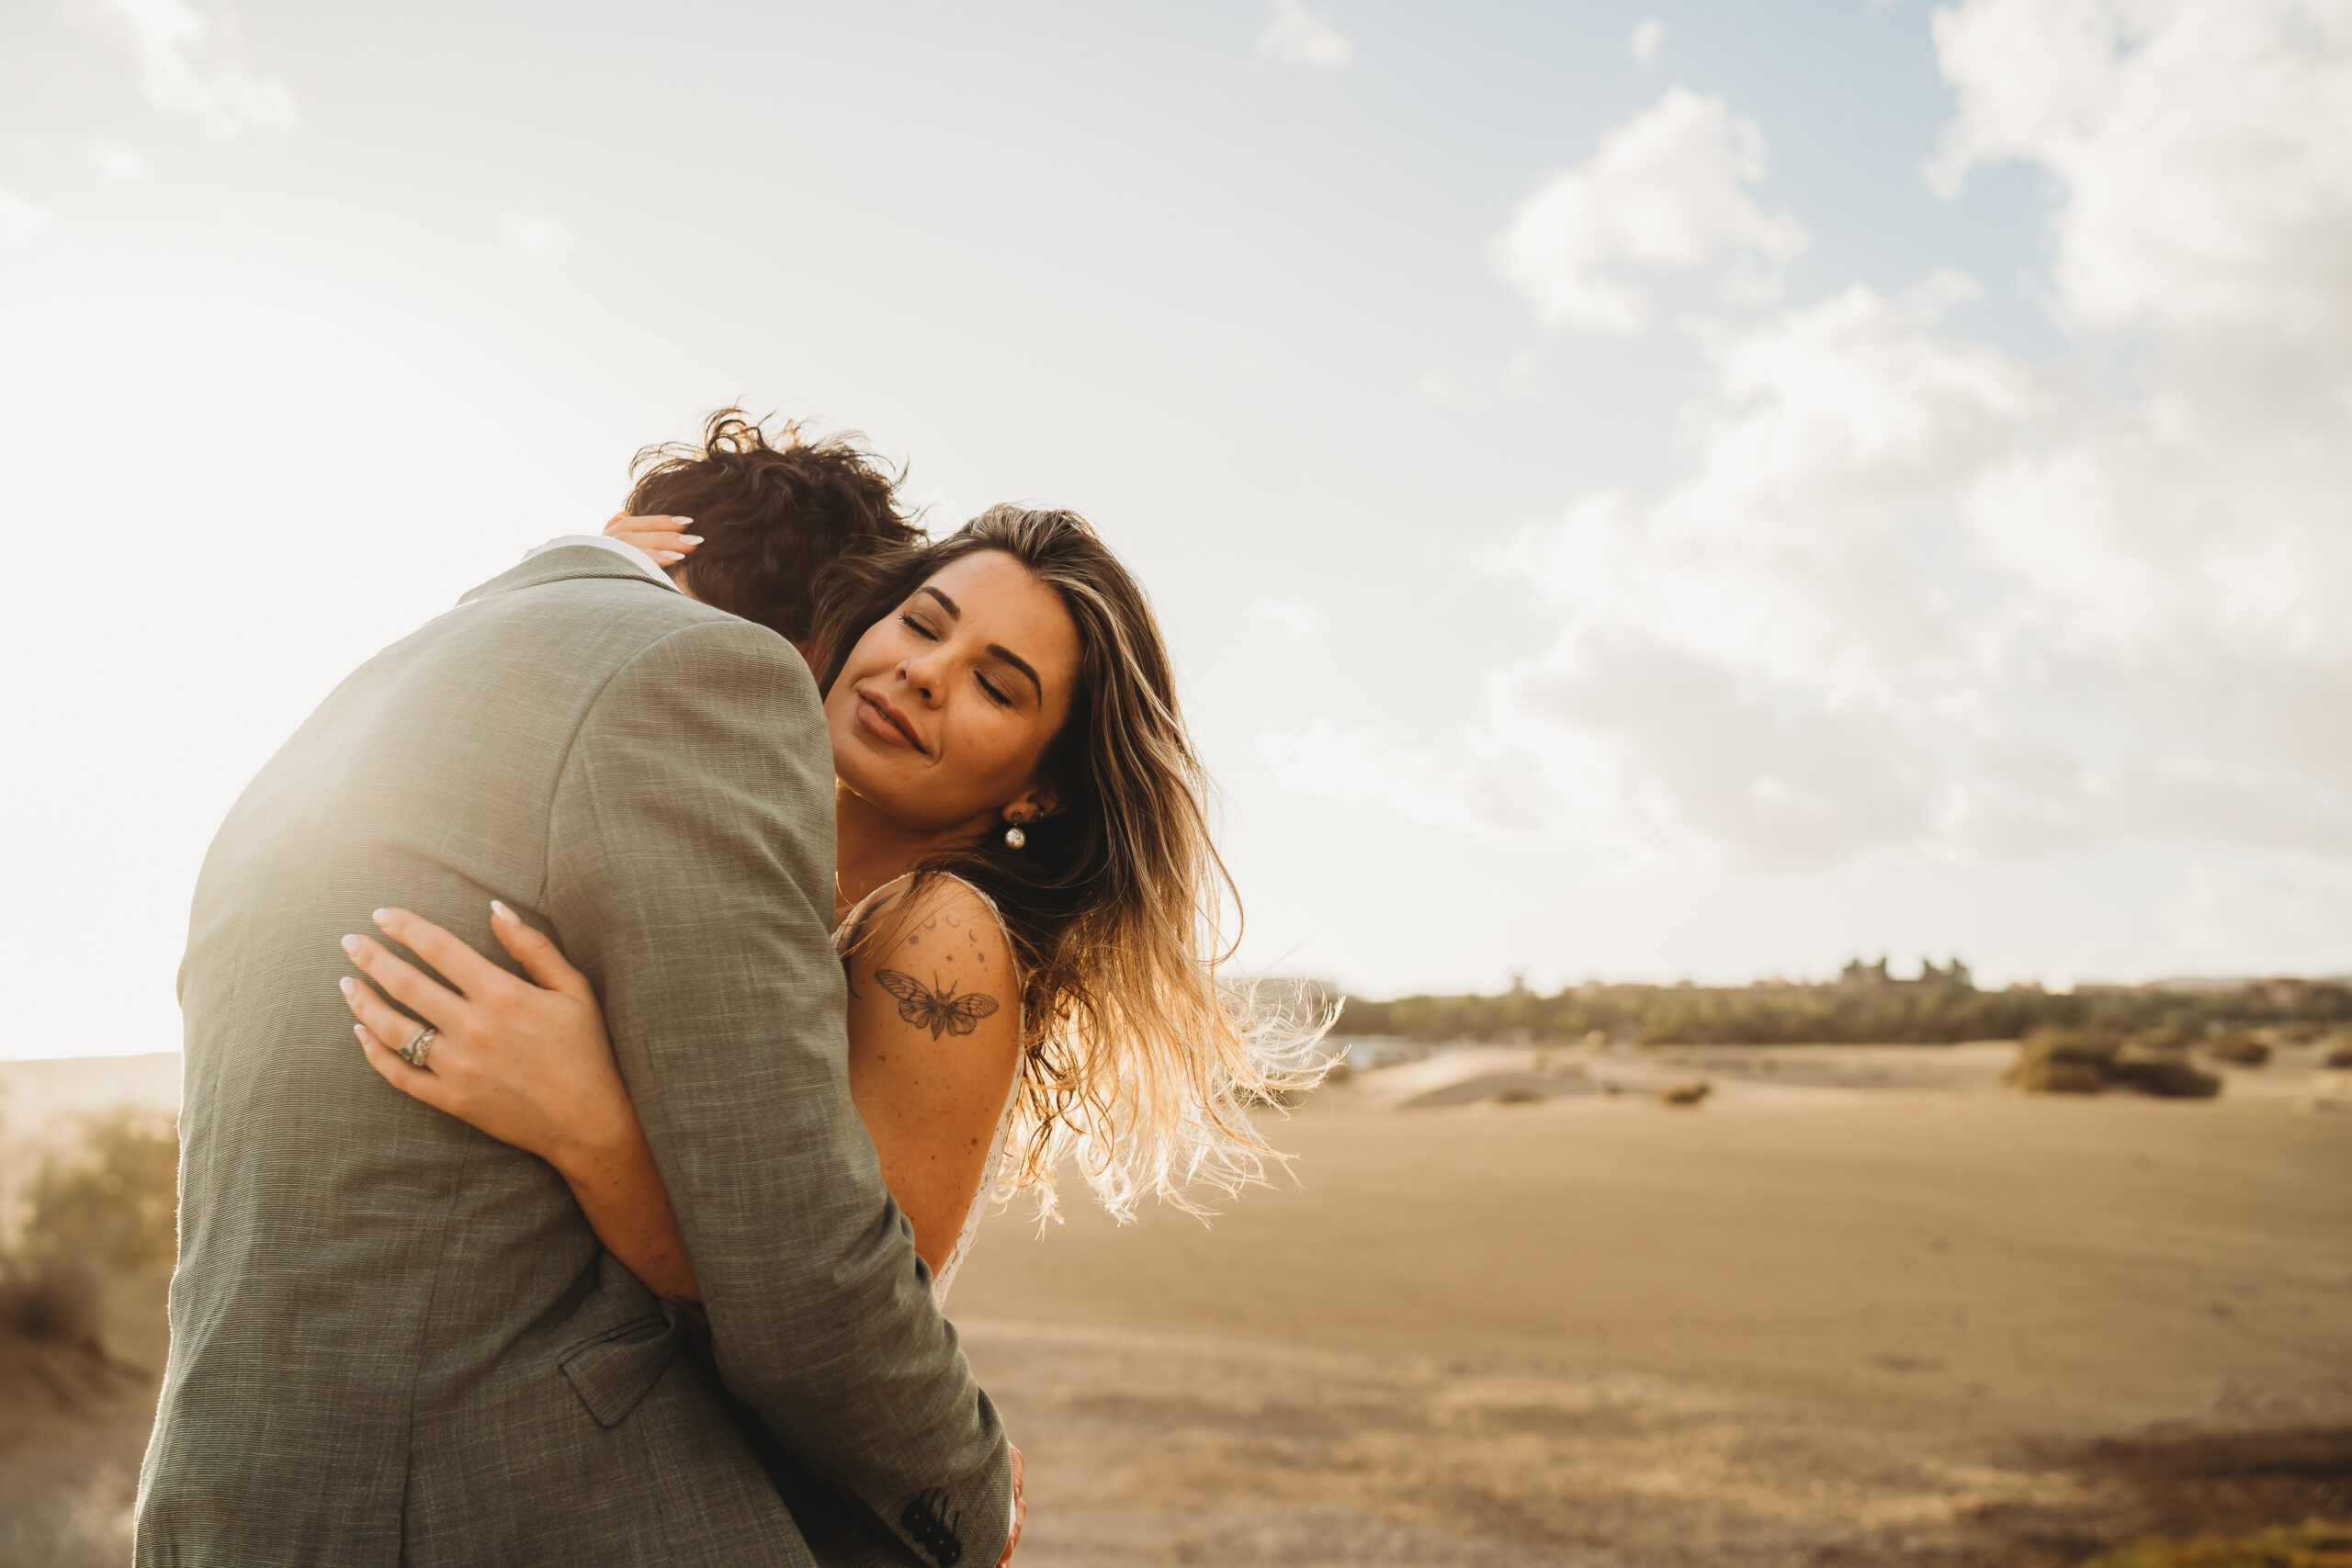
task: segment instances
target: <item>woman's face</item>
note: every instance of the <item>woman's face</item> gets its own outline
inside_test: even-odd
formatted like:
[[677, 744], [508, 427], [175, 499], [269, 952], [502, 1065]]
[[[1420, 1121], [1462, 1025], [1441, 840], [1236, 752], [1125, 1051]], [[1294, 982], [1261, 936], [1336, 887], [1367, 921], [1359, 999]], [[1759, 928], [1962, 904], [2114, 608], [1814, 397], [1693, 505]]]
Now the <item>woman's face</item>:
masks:
[[986, 549], [946, 564], [859, 639], [825, 702], [837, 775], [849, 789], [907, 827], [925, 833], [981, 833], [1000, 824], [1008, 806], [1031, 820], [1051, 807], [1038, 794], [1037, 768], [1069, 712], [1080, 660], [1079, 632], [1059, 597], [1009, 555]]

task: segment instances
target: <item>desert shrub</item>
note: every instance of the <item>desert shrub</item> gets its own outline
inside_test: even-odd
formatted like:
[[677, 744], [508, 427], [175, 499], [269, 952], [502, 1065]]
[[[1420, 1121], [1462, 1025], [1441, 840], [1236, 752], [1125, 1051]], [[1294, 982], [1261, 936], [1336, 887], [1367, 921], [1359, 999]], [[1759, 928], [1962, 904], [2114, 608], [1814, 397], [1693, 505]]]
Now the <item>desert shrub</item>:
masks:
[[1521, 989], [1496, 996], [1418, 996], [1385, 1001], [1349, 998], [1339, 1027], [1351, 1034], [1396, 1036], [1431, 1044], [1455, 1041], [1577, 1041], [1598, 1032], [1605, 1040], [1642, 1038], [1652, 1043], [1944, 1043], [2021, 1038], [2039, 1029], [2093, 1027], [2134, 1034], [2164, 1029], [2201, 1041], [2210, 1026], [2339, 1029], [2352, 1023], [2352, 986], [2329, 981], [2267, 980], [2220, 990], [2184, 991], [2158, 987], [2084, 987], [2072, 993], [2049, 993], [2030, 986], [1979, 991], [1961, 965], [1923, 971], [1918, 980], [1892, 980], [1880, 966], [1862, 966], [1847, 979], [1815, 984], [1767, 983], [1726, 987], [1588, 984], [1546, 998]]
[[2269, 1061], [2271, 1046], [2242, 1031], [2227, 1031], [2204, 1042], [2203, 1047], [2207, 1055], [2215, 1060], [2233, 1066], [2260, 1066]]
[[91, 1264], [129, 1267], [172, 1258], [175, 1249], [178, 1146], [175, 1129], [170, 1119], [120, 1112], [85, 1123], [80, 1151], [53, 1159], [32, 1183], [29, 1218], [13, 1250], [19, 1258], [74, 1257]]
[[2352, 1068], [2352, 1035], [2339, 1034], [2327, 1043], [2322, 1055], [2322, 1065], [2328, 1068], [2335, 1069]]
[[87, 1265], [70, 1258], [49, 1258], [35, 1259], [11, 1258], [0, 1264], [0, 1331], [27, 1340], [95, 1347], [97, 1342], [98, 1304], [96, 1274]]
[[1668, 1107], [1694, 1108], [1706, 1099], [1713, 1089], [1709, 1080], [1698, 1079], [1671, 1084], [1662, 1087], [1657, 1093], [1658, 1100]]
[[1544, 1102], [1548, 1097], [1541, 1090], [1527, 1085], [1509, 1085], [1499, 1089], [1490, 1097], [1491, 1103], [1506, 1106], [1526, 1105]]
[[2221, 1076], [2204, 1071], [2182, 1056], [2166, 1055], [2120, 1058], [2109, 1070], [2111, 1080], [2143, 1093], [2165, 1098], [2212, 1098], [2222, 1093], [2222, 1082]]
[[2352, 1525], [2312, 1521], [2301, 1526], [2269, 1529], [2249, 1537], [2206, 1536], [2185, 1540], [2140, 1541], [2099, 1555], [2084, 1568], [2352, 1568]]
[[2027, 1093], [2093, 1095], [2103, 1091], [2108, 1082], [2105, 1069], [2097, 1064], [2037, 1057], [2021, 1051], [2018, 1060], [2012, 1066], [2004, 1080], [2010, 1086]]
[[2033, 1031], [2021, 1044], [2023, 1052], [2050, 1062], [2089, 1065], [2104, 1070], [2114, 1062], [2125, 1045], [2122, 1036], [2112, 1029], [2091, 1027], [2045, 1028]]
[[2022, 1043], [2003, 1081], [2023, 1092], [2049, 1094], [2098, 1094], [2109, 1085], [2110, 1070], [2123, 1046], [2120, 1035], [2111, 1030], [2090, 1028], [2053, 1028], [2038, 1030]]
[[2153, 1053], [2179, 1052], [2198, 1043], [2202, 1037], [2201, 1032], [2187, 1024], [2176, 1021], [2161, 1024], [2132, 1033], [2128, 1043], [2131, 1050]]
[[80, 1148], [53, 1157], [32, 1182], [27, 1220], [0, 1260], [0, 1331], [26, 1340], [69, 1343], [99, 1354], [97, 1279], [100, 1269], [139, 1266], [169, 1259], [175, 1253], [178, 1141], [171, 1120], [125, 1112], [85, 1123]]

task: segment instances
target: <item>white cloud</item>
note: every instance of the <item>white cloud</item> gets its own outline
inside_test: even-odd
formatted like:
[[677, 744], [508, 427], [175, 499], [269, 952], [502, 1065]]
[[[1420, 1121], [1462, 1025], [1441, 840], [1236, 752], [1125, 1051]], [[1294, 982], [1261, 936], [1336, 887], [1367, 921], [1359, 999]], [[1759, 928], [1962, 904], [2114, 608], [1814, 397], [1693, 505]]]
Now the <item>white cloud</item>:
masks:
[[[1332, 778], [1417, 821], [1441, 798], [1475, 816], [1489, 776], [1521, 793], [1514, 819], [1567, 843], [1635, 845], [1674, 862], [1818, 866], [1890, 851], [1935, 861], [2195, 841], [2352, 863], [2352, 6], [2270, 0], [1972, 0], [1935, 24], [1961, 107], [1933, 175], [1948, 189], [1985, 159], [2030, 159], [2053, 173], [2052, 308], [2070, 346], [2049, 365], [2030, 367], [1959, 330], [1976, 286], [1947, 271], [1896, 299], [1860, 286], [1750, 325], [1694, 327], [1709, 380], [1682, 420], [1691, 465], [1655, 497], [1600, 489], [1527, 535], [1513, 567], [1557, 619], [1547, 641], [1495, 670], [1461, 747], [1440, 759], [1343, 728], [1294, 738], [1286, 777], [1334, 798]], [[1634, 330], [1646, 304], [1623, 268], [1700, 265], [1767, 223], [1738, 187], [1760, 174], [1761, 142], [1718, 105], [1674, 94], [1525, 205], [1498, 254], [1544, 319], [1596, 330]]]
[[220, 134], [280, 126], [291, 120], [296, 110], [292, 94], [283, 82], [259, 69], [246, 56], [232, 23], [205, 17], [184, 0], [68, 0], [67, 15], [127, 51], [135, 65], [142, 95], [158, 107], [194, 114]]
[[1953, 683], [1966, 684], [1977, 651], [1964, 626], [1938, 612], [1920, 567], [1919, 517], [2007, 452], [2040, 397], [2030, 377], [1993, 351], [1939, 333], [1939, 317], [1971, 288], [1949, 274], [1903, 301], [1860, 288], [1706, 342], [1713, 387], [1685, 416], [1699, 447], [1692, 474], [1649, 504], [1621, 490], [1592, 493], [1529, 537], [1517, 570], [1562, 617], [1551, 645], [1498, 671], [1485, 723], [1494, 749], [1529, 750], [1550, 780], [1591, 769], [1595, 750], [1612, 756], [1626, 783], [1615, 798], [1594, 801], [1617, 819], [1583, 824], [1584, 834], [1630, 833], [1760, 864], [1837, 858], [1875, 843], [1929, 837], [1939, 804], [1931, 728], [1952, 718]]
[[135, 149], [120, 144], [110, 144], [96, 149], [93, 156], [100, 176], [109, 184], [132, 183], [145, 176], [150, 168], [148, 159]]
[[1293, 638], [1303, 638], [1312, 635], [1321, 627], [1321, 618], [1312, 606], [1295, 600], [1278, 599], [1263, 602], [1257, 607], [1256, 617], [1260, 624], [1269, 626]]
[[1928, 170], [1931, 185], [1951, 196], [1975, 164], [2018, 158], [2045, 165], [2064, 188], [2054, 224], [2058, 296], [2071, 318], [2088, 326], [2231, 331], [2245, 326], [2316, 334], [2338, 354], [2352, 344], [2352, 6], [2340, 0], [1974, 0], [1935, 16], [1934, 33], [1944, 69], [1958, 91], [1959, 108]]
[[1328, 70], [1343, 68], [1352, 61], [1353, 45], [1322, 16], [1309, 10], [1302, 0], [1274, 0], [1273, 14], [1255, 43], [1252, 61], [1259, 66], [1276, 65]]
[[[2274, 28], [2267, 54], [2201, 6], [2182, 3], [2045, 74], [2042, 103], [2009, 105], [2000, 143], [2057, 172], [2053, 308], [2075, 345], [2047, 367], [2027, 367], [1958, 330], [1975, 285], [1945, 272], [1896, 299], [1859, 286], [1748, 326], [1695, 328], [1710, 377], [1683, 420], [1694, 457], [1683, 478], [1655, 496], [1598, 490], [1527, 536], [1515, 567], [1557, 618], [1549, 641], [1497, 669], [1451, 774], [1351, 733], [1343, 755], [1418, 811], [1440, 779], [1451, 799], [1476, 802], [1483, 773], [1503, 768], [1541, 786], [1524, 818], [1555, 840], [1639, 844], [1677, 863], [1817, 866], [1892, 852], [1931, 860], [2029, 855], [2099, 844], [2220, 843], [2258, 854], [2352, 858], [2352, 383], [2340, 327], [2315, 280], [2346, 276], [2340, 245], [2352, 230], [2352, 184], [2309, 177], [2324, 151], [2352, 168], [2352, 128], [2286, 82], [2334, 68], [2315, 35]], [[2196, 135], [2166, 130], [2169, 176], [2159, 182], [2132, 148], [2140, 71], [2158, 73], [2178, 105], [2282, 103], [2275, 181], [2245, 152], [2234, 110]], [[1953, 145], [1972, 147], [1969, 28], [2041, 27], [2043, 12], [1979, 0], [1943, 28], [1964, 109]], [[2242, 213], [2232, 235], [2177, 233], [2177, 215]], [[2134, 376], [2097, 374], [2120, 333]]]
[[558, 237], [557, 226], [549, 220], [540, 217], [524, 217], [510, 223], [509, 233], [513, 243], [525, 255], [537, 259], [545, 257], [552, 252]]
[[1342, 727], [1328, 716], [1317, 716], [1297, 731], [1263, 730], [1256, 741], [1260, 756], [1284, 792], [1340, 805], [1357, 806], [1376, 803], [1406, 819], [1433, 826], [1462, 826], [1468, 818], [1458, 769], [1449, 769], [1434, 751], [1386, 743], [1369, 728]]
[[1666, 28], [1662, 19], [1651, 18], [1641, 23], [1634, 29], [1629, 41], [1630, 52], [1635, 62], [1645, 67], [1655, 62], [1665, 38]]
[[0, 187], [0, 250], [15, 249], [28, 244], [52, 222], [46, 209], [24, 197]]
[[1416, 384], [1416, 389], [1420, 395], [1434, 401], [1460, 408], [1476, 408], [1481, 401], [1464, 378], [1455, 372], [1441, 367], [1434, 367], [1424, 372]]
[[1779, 271], [1807, 246], [1807, 233], [1792, 215], [1761, 209], [1747, 191], [1765, 175], [1766, 146], [1760, 129], [1720, 100], [1677, 86], [1649, 109], [1603, 136], [1593, 160], [1553, 175], [1520, 203], [1491, 249], [1495, 265], [1543, 324], [1558, 329], [1635, 336], [1649, 323], [1649, 299], [1638, 273], [1695, 270], [1724, 261], [1725, 288], [1744, 298], [1768, 298], [1777, 289]]

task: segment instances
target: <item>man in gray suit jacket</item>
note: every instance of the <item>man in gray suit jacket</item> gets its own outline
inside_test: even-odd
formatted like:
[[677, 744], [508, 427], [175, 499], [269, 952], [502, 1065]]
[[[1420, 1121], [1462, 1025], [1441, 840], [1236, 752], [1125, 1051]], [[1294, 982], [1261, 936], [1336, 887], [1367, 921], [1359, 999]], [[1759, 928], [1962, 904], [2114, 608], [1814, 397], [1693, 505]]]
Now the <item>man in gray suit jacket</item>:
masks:
[[[334, 692], [246, 789], [206, 857], [180, 985], [186, 1032], [180, 1265], [171, 1290], [172, 1349], [137, 1507], [140, 1564], [794, 1564], [872, 1562], [989, 1568], [1006, 1542], [1012, 1492], [1003, 1430], [940, 1315], [846, 1089], [843, 981], [829, 941], [835, 890], [831, 753], [811, 675], [781, 636], [695, 602], [612, 553], [579, 545], [542, 552], [364, 665]], [[707, 1311], [718, 1386], [684, 1348], [693, 1330], [605, 1254], [552, 1168], [387, 1087], [365, 1063], [335, 985], [347, 967], [337, 940], [397, 902], [503, 959], [487, 920], [493, 897], [553, 936], [598, 988], [617, 1058], [678, 1213]], [[829, 1514], [814, 1551], [777, 1488]]]

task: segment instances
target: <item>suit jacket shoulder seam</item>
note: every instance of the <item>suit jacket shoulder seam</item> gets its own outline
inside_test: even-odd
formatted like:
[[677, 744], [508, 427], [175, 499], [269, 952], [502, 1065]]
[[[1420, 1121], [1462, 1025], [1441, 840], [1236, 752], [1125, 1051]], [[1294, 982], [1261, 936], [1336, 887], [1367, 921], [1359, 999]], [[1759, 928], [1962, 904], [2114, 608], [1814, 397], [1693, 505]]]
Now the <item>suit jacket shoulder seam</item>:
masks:
[[[732, 634], [737, 626], [771, 636], [775, 635], [753, 623], [730, 616], [721, 621], [699, 621], [672, 629], [649, 641], [616, 664], [579, 707], [552, 773], [554, 784], [548, 795], [547, 833], [551, 842], [555, 826], [554, 817], [578, 739], [614, 683], [643, 660], [677, 638], [713, 630]], [[542, 880], [533, 897], [534, 905], [544, 905], [548, 893], [548, 878], [552, 868], [542, 865]]]

